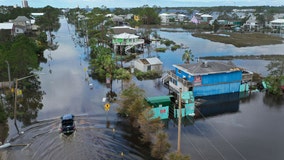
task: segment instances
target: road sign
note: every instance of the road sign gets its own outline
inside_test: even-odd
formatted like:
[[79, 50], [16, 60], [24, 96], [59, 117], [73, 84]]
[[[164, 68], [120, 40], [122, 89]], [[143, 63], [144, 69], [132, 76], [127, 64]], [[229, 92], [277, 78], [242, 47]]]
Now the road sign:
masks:
[[106, 103], [104, 107], [105, 111], [109, 111], [110, 107], [110, 104], [108, 103]]

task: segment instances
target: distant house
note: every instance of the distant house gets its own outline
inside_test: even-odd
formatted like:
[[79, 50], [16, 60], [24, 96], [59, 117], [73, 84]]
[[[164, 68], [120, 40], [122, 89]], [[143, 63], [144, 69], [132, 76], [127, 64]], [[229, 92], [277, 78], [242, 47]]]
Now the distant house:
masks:
[[156, 57], [152, 57], [152, 58], [139, 59], [135, 61], [134, 62], [134, 67], [139, 70], [143, 72], [152, 71], [162, 71], [162, 67], [163, 63]]
[[187, 16], [183, 14], [177, 14], [176, 21], [182, 22], [186, 20], [187, 18]]
[[133, 19], [134, 15], [132, 14], [127, 14], [124, 19], [127, 20]]
[[36, 18], [44, 15], [44, 13], [31, 13], [31, 17], [35, 19]]
[[19, 16], [13, 21], [14, 27], [14, 35], [22, 34], [31, 32], [32, 31], [32, 27], [31, 20], [24, 16]]
[[201, 17], [201, 22], [205, 22], [209, 23], [209, 21], [213, 19], [213, 16], [212, 16], [208, 14], [202, 14]]
[[0, 23], [0, 31], [3, 32], [9, 32], [11, 36], [12, 34], [13, 36], [13, 32], [14, 24], [12, 23], [6, 22], [4, 23]]
[[166, 13], [161, 13], [163, 14], [159, 14], [159, 16], [161, 19], [161, 23], [163, 24], [167, 24], [171, 22], [174, 22], [176, 19], [177, 15], [174, 13], [168, 13], [170, 14]]
[[254, 31], [258, 28], [258, 24], [256, 19], [256, 15], [255, 17], [252, 13], [249, 17], [249, 18], [243, 25], [244, 30], [247, 31]]
[[137, 32], [138, 31], [134, 28], [127, 26], [116, 26], [111, 28], [114, 35], [125, 33], [132, 34], [136, 34]]
[[32, 28], [31, 26], [32, 30], [33, 31], [37, 31], [40, 27], [39, 26], [34, 23], [36, 23], [36, 19], [39, 17], [43, 16], [45, 14], [43, 13], [31, 13], [31, 15], [32, 19], [30, 20], [31, 24]]
[[139, 15], [134, 15], [133, 20], [134, 18], [134, 21], [138, 22], [140, 19]]
[[119, 26], [119, 25], [123, 25], [124, 21], [124, 18], [120, 16], [113, 15], [112, 19], [113, 23]]
[[208, 62], [201, 62], [194, 64], [189, 64], [173, 65], [174, 69], [173, 71], [169, 71], [167, 75], [162, 78], [164, 84], [168, 85], [169, 89], [175, 93], [179, 93], [179, 89], [181, 88], [185, 91], [193, 91], [194, 97], [199, 97], [213, 95], [238, 92], [243, 91], [248, 91], [248, 82], [251, 82], [252, 77], [252, 73], [243, 70], [231, 63], [212, 62]]
[[274, 20], [270, 22], [271, 28], [276, 29], [284, 29], [284, 19], [277, 19], [275, 20]]
[[0, 23], [0, 41], [3, 42], [1, 41], [6, 41], [12, 38], [13, 33], [14, 29], [14, 27], [13, 23], [9, 23], [8, 22], [4, 23]]

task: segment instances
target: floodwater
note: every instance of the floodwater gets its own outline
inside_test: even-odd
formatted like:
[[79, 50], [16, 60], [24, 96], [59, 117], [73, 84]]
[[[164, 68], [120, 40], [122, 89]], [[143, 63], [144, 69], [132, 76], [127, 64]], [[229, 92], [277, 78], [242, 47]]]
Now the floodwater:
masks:
[[[46, 50], [45, 57], [49, 60], [41, 65], [44, 75], [40, 75], [41, 87], [44, 92], [42, 102], [44, 107], [38, 111], [36, 123], [20, 129], [25, 133], [18, 136], [11, 122], [8, 140], [14, 145], [19, 144], [21, 145], [0, 151], [1, 158], [10, 160], [25, 159], [127, 159], [150, 159], [149, 147], [138, 143], [137, 134], [116, 115], [116, 104], [112, 103], [109, 112], [105, 113], [103, 99], [110, 89], [96, 80], [89, 77], [87, 73], [88, 63], [88, 49], [81, 46], [83, 39], [77, 37], [74, 26], [67, 24], [66, 19], [61, 18], [61, 29], [55, 34], [59, 47], [56, 51]], [[262, 93], [253, 93], [249, 94], [235, 94], [206, 97], [207, 101], [198, 108], [195, 119], [188, 117], [183, 119], [181, 138], [181, 152], [188, 155], [195, 160], [213, 160], [226, 159], [231, 160], [256, 159], [260, 160], [275, 159], [283, 159], [284, 155], [281, 148], [284, 144], [284, 130], [282, 123], [284, 119], [284, 99], [276, 100]], [[266, 46], [237, 48], [233, 46], [214, 42], [194, 37], [188, 32], [173, 32], [159, 31], [160, 36], [188, 46], [196, 57], [223, 55], [240, 55], [283, 54], [284, 45], [270, 45]], [[182, 63], [183, 48], [173, 52], [169, 50], [164, 53], [158, 53], [151, 51], [149, 56], [146, 52], [140, 57], [157, 56], [162, 60], [165, 71], [172, 69], [173, 64]], [[168, 95], [168, 90], [162, 86], [159, 80], [137, 81], [134, 77], [133, 81], [145, 91], [147, 96]], [[77, 130], [72, 136], [64, 136], [59, 133], [60, 116], [66, 113], [74, 113], [76, 122]], [[267, 75], [265, 65], [270, 62], [257, 60], [233, 60], [235, 64], [252, 71]], [[177, 135], [177, 120], [169, 120], [165, 122], [171, 145], [171, 151], [176, 151]], [[122, 87], [120, 81], [114, 81], [113, 89], [118, 95]]]

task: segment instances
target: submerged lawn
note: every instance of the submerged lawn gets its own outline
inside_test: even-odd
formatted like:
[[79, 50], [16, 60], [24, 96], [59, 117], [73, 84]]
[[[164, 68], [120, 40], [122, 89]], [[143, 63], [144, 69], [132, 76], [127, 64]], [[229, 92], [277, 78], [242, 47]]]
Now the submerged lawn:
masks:
[[224, 33], [220, 34], [202, 33], [194, 33], [193, 36], [202, 38], [210, 40], [215, 42], [219, 42], [229, 44], [231, 44], [237, 47], [257, 46], [264, 45], [278, 44], [282, 44], [283, 42], [283, 38], [275, 36], [265, 34], [261, 33]]

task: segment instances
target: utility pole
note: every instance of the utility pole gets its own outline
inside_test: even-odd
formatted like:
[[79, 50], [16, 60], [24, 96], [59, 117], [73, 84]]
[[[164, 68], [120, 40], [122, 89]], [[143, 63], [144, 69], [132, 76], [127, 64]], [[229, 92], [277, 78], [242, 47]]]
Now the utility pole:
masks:
[[18, 79], [15, 79], [15, 85], [14, 94], [15, 98], [14, 103], [14, 124], [17, 130], [17, 131], [19, 135], [19, 131], [16, 120], [17, 116], [16, 118], [17, 113], [16, 115], [17, 109], [17, 98], [18, 94], [17, 91], [18, 83]]
[[15, 82], [14, 97], [15, 95], [14, 99], [15, 97], [14, 102], [14, 123], [17, 130], [18, 134], [20, 134], [17, 124], [17, 113], [16, 115], [17, 111], [17, 104], [18, 88], [18, 81], [19, 81], [32, 77], [37, 75], [34, 74], [27, 76], [17, 79], [16, 77]]
[[179, 111], [178, 126], [178, 136], [177, 149], [177, 153], [180, 154], [181, 152], [180, 146], [181, 136], [181, 120], [182, 116], [181, 107], [181, 100], [182, 88], [180, 88], [179, 91], [179, 104], [178, 102], [179, 107]]
[[8, 72], [9, 84], [9, 89], [11, 89], [11, 81], [10, 70], [10, 66], [8, 61], [6, 59], [5, 61], [7, 64], [8, 68]]

